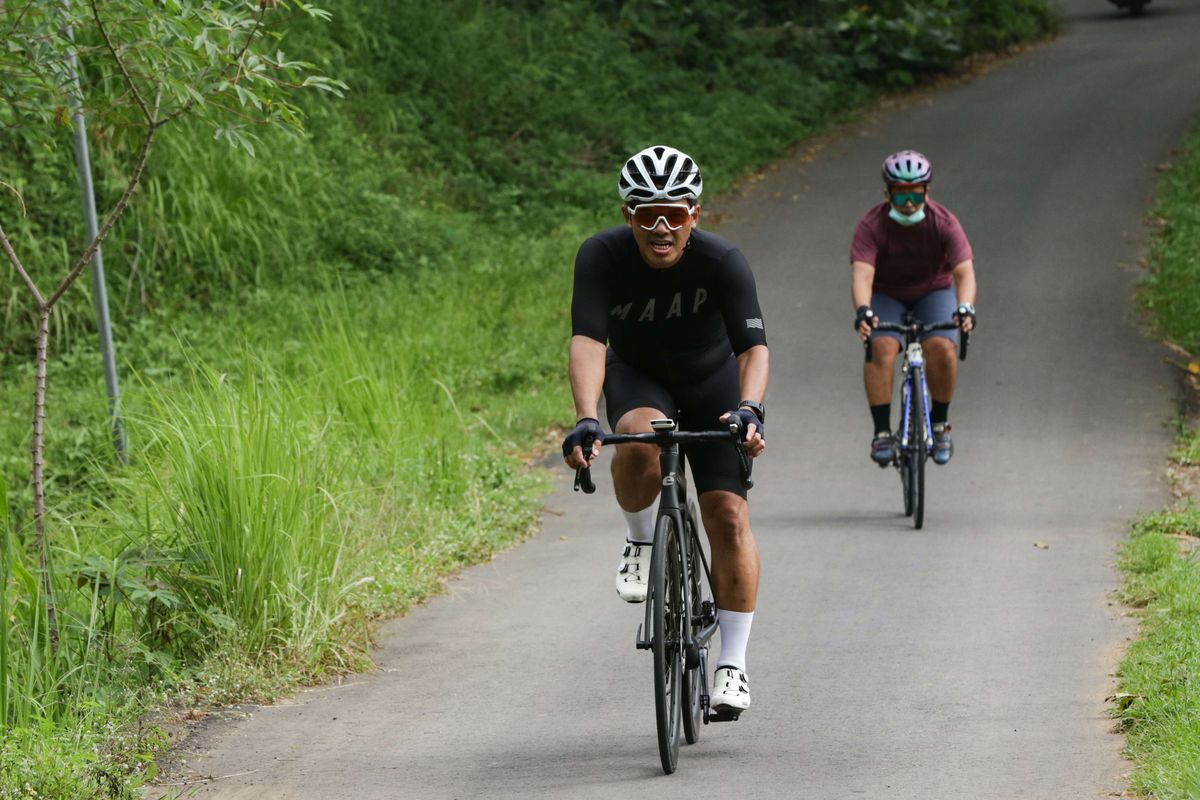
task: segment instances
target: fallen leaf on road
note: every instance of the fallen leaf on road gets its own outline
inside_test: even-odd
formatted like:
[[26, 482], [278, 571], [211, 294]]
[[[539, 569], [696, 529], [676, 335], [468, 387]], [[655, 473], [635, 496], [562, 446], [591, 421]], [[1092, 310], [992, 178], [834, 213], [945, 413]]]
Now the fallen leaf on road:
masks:
[[1044, 542], [1034, 542], [1034, 546], [1039, 549], [1049, 549], [1050, 545]]

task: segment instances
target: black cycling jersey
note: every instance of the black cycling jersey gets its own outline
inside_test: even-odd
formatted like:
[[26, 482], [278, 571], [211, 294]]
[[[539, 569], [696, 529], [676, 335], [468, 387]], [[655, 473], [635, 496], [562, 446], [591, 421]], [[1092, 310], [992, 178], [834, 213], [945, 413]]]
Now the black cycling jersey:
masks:
[[598, 233], [584, 242], [576, 257], [572, 311], [572, 332], [607, 344], [627, 364], [661, 378], [668, 384], [701, 379], [715, 372], [732, 354], [739, 355], [753, 346], [767, 344], [754, 279], [744, 255], [733, 245], [715, 234], [693, 229], [681, 259], [669, 269], [651, 269], [641, 257], [632, 231], [624, 225]]

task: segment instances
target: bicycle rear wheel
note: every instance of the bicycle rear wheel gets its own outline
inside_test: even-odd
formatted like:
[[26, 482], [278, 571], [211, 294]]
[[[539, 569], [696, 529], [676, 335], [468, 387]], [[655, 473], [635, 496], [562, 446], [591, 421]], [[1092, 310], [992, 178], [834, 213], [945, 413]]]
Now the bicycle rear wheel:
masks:
[[701, 673], [699, 650], [694, 641], [697, 629], [702, 627], [703, 573], [704, 568], [699, 553], [700, 542], [695, 530], [694, 517], [690, 510], [684, 517], [686, 530], [683, 538], [687, 543], [687, 603], [684, 611], [686, 615], [685, 623], [690, 629], [692, 646], [684, 651], [684, 664], [681, 686], [681, 694], [684, 704], [681, 710], [684, 738], [688, 744], [693, 744], [698, 740], [702, 723], [701, 687], [704, 677]]
[[683, 610], [682, 557], [678, 527], [671, 516], [659, 517], [651, 565], [650, 601], [653, 632], [654, 687], [658, 744], [663, 771], [668, 774], [675, 772], [680, 743], [683, 657], [683, 627], [687, 622]]
[[923, 527], [925, 491], [925, 469], [928, 453], [926, 422], [926, 413], [927, 401], [923, 371], [922, 367], [914, 367], [912, 374], [912, 450], [912, 495], [914, 528], [919, 529]]

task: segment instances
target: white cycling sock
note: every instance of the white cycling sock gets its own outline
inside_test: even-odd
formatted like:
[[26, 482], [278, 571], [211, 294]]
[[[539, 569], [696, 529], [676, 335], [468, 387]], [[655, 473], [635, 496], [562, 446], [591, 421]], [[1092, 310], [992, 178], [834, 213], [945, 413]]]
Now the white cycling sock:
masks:
[[721, 649], [717, 667], [733, 666], [741, 671], [745, 671], [747, 645], [755, 612], [740, 612], [718, 609], [717, 618], [721, 641]]
[[634, 512], [622, 511], [626, 519], [628, 530], [627, 537], [628, 541], [646, 544], [653, 543], [654, 537], [654, 528], [656, 517], [656, 509], [653, 504], [647, 508]]

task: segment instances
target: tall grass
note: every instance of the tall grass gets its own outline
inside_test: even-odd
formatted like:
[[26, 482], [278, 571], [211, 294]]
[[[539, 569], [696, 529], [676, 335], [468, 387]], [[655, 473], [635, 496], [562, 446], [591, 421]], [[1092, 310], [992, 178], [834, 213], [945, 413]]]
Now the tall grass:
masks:
[[236, 631], [241, 643], [252, 652], [275, 650], [305, 654], [327, 645], [330, 629], [341, 609], [339, 594], [345, 590], [344, 535], [332, 489], [336, 489], [335, 466], [323, 430], [304, 414], [291, 387], [278, 381], [264, 365], [249, 363], [237, 378], [199, 367], [187, 392], [149, 392], [146, 418], [139, 427], [145, 437], [146, 468], [138, 476], [153, 488], [153, 504], [164, 512], [156, 539], [179, 556], [179, 569], [164, 573], [184, 603], [195, 634], [203, 641], [220, 632]]

